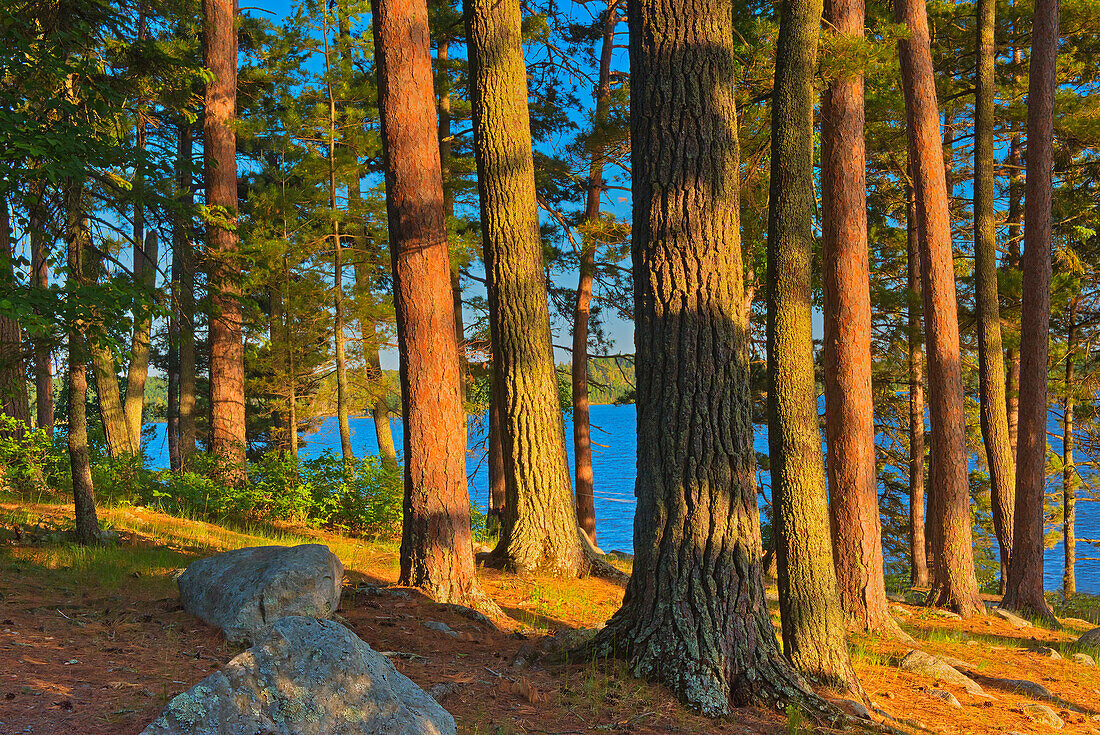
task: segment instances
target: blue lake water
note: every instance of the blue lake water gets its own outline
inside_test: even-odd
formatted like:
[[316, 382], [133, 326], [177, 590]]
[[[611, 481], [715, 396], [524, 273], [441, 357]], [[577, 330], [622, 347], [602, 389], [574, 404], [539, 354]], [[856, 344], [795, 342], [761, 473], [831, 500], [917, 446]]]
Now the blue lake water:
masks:
[[[632, 551], [633, 520], [635, 507], [634, 488], [636, 476], [636, 415], [634, 406], [593, 405], [591, 411], [597, 532], [600, 548]], [[468, 462], [469, 489], [472, 499], [484, 508], [487, 502], [488, 486], [487, 466], [484, 460], [484, 428], [476, 417], [470, 417], [470, 439], [471, 451]], [[335, 417], [324, 421], [315, 431], [303, 436], [302, 458], [316, 457], [327, 449], [338, 455], [340, 451], [339, 433]], [[352, 446], [357, 455], [378, 453], [373, 418], [351, 418]], [[1077, 504], [1077, 535], [1084, 538], [1100, 538], [1100, 508], [1093, 502], [1082, 502]], [[1100, 562], [1079, 560], [1076, 573], [1078, 591], [1100, 593]], [[1046, 553], [1045, 582], [1048, 589], [1060, 589], [1063, 569], [1063, 548], [1060, 542]], [[168, 464], [165, 424], [156, 424], [154, 436], [145, 449], [154, 467], [165, 468]], [[758, 452], [768, 452], [766, 429], [758, 426], [753, 445]], [[1100, 556], [1095, 547], [1078, 541], [1078, 556]], [[573, 457], [572, 429], [567, 416], [566, 435], [571, 469]], [[397, 447], [401, 448], [401, 421], [393, 418], [391, 422]]]

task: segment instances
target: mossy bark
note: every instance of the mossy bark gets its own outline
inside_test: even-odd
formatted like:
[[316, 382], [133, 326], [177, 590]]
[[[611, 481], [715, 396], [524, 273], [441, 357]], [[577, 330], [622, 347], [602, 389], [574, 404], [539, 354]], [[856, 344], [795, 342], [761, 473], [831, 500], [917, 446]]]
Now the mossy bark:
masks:
[[792, 702], [816, 702], [802, 678], [780, 654], [764, 597], [749, 388], [749, 323], [746, 311], [737, 206], [735, 63], [730, 2], [692, 3], [681, 0], [637, 0], [627, 5], [630, 28], [633, 203], [632, 255], [635, 278], [638, 461], [633, 571], [622, 606], [588, 648], [593, 655], [612, 655], [626, 660], [632, 674], [668, 685], [685, 703], [713, 717], [728, 714], [733, 707], [754, 703], [780, 707]]
[[825, 684], [848, 690], [861, 691], [848, 654], [844, 611], [840, 603], [830, 535], [825, 468], [821, 448], [814, 375], [810, 292], [813, 247], [814, 174], [813, 165], [813, 80], [822, 14], [821, 0], [787, 0], [781, 15], [772, 100], [772, 136], [767, 253], [767, 329], [768, 429], [774, 522], [777, 542], [778, 584], [784, 651], [799, 671]]
[[589, 570], [575, 517], [551, 339], [548, 302], [535, 192], [526, 74], [522, 45], [520, 0], [468, 0], [465, 4], [475, 145], [494, 370], [502, 393], [502, 437], [504, 457], [505, 499], [500, 540], [492, 555], [494, 563], [525, 573], [541, 571], [570, 577]]

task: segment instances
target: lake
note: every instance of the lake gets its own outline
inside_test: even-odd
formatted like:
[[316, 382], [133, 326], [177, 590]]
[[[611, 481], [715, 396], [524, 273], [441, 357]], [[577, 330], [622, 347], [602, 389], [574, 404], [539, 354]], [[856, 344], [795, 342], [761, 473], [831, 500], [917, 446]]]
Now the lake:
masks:
[[[632, 552], [633, 519], [635, 506], [634, 487], [636, 476], [636, 431], [634, 406], [593, 405], [591, 411], [596, 519], [599, 546], [603, 549]], [[324, 421], [314, 432], [304, 435], [301, 456], [305, 458], [315, 457], [327, 449], [339, 456], [340, 444], [336, 418], [331, 418]], [[1082, 561], [1079, 556], [1099, 555], [1095, 547], [1078, 540], [1077, 587], [1080, 592], [1100, 593], [1100, 562]], [[472, 499], [484, 509], [487, 500], [488, 478], [483, 449], [472, 449], [468, 463], [469, 489]], [[352, 446], [357, 455], [378, 453], [372, 418], [351, 418]], [[1077, 537], [1100, 538], [1100, 509], [1093, 502], [1080, 502], [1077, 506]], [[1063, 569], [1063, 548], [1061, 542], [1047, 552], [1045, 566], [1045, 583], [1048, 590], [1060, 589]], [[154, 467], [165, 468], [168, 464], [165, 424], [154, 424], [155, 435], [145, 449]], [[475, 416], [470, 418], [471, 447], [483, 446], [484, 428]], [[766, 429], [758, 426], [753, 445], [758, 452], [768, 452]], [[572, 427], [567, 416], [566, 433], [571, 472], [573, 455]], [[391, 418], [396, 444], [401, 448], [401, 421]], [[1052, 431], [1058, 435], [1057, 423], [1053, 418]]]

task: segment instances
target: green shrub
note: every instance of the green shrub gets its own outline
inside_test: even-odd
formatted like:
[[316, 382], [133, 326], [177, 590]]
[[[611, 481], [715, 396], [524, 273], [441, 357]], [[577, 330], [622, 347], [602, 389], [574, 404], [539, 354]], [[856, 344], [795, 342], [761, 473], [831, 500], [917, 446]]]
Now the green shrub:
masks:
[[29, 427], [24, 423], [6, 414], [0, 414], [0, 468], [4, 483], [17, 492], [28, 492], [63, 487], [68, 484], [68, 454], [64, 437], [51, 438], [43, 429]]

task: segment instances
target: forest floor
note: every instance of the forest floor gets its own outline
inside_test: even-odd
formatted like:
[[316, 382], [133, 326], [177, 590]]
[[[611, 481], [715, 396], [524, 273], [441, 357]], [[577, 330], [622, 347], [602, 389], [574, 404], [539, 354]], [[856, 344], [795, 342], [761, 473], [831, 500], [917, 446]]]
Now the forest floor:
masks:
[[[567, 581], [521, 577], [483, 569], [482, 584], [516, 623], [509, 629], [493, 630], [444, 609], [413, 590], [397, 588], [398, 553], [395, 544], [359, 541], [324, 533], [262, 527], [238, 530], [135, 508], [101, 509], [101, 520], [120, 537], [110, 546], [88, 549], [60, 543], [50, 529], [65, 527], [73, 509], [63, 504], [17, 502], [0, 499], [0, 735], [135, 735], [156, 718], [169, 699], [197, 683], [238, 654], [215, 630], [181, 610], [173, 576], [195, 558], [243, 546], [321, 541], [342, 559], [347, 572], [339, 619], [423, 688], [446, 684], [441, 703], [456, 717], [460, 733], [574, 735], [593, 733], [799, 733], [813, 731], [808, 725], [770, 711], [746, 708], [724, 722], [701, 718], [682, 708], [667, 691], [629, 678], [613, 663], [548, 667], [526, 664], [553, 632], [600, 625], [621, 602], [622, 587], [597, 579]], [[956, 621], [916, 605], [900, 604], [894, 609], [914, 644], [857, 634], [852, 641], [854, 665], [873, 704], [896, 719], [892, 726], [908, 732], [963, 733], [1051, 733], [1028, 716], [1027, 705], [1047, 704], [1065, 721], [1065, 733], [1100, 733], [1100, 671], [1069, 660], [1080, 632], [1095, 626], [1100, 607], [1088, 607], [1058, 632], [1037, 626], [1018, 630], [996, 616]], [[910, 647], [965, 661], [991, 698], [976, 697], [955, 686], [903, 671], [898, 664]], [[1047, 702], [995, 684], [993, 678], [1029, 680], [1044, 685], [1054, 697]], [[442, 621], [460, 634], [454, 637], [424, 627], [426, 621]], [[958, 709], [930, 692], [948, 689], [962, 705]], [[1059, 650], [1064, 658], [1056, 661], [1037, 652], [1043, 646]]]

